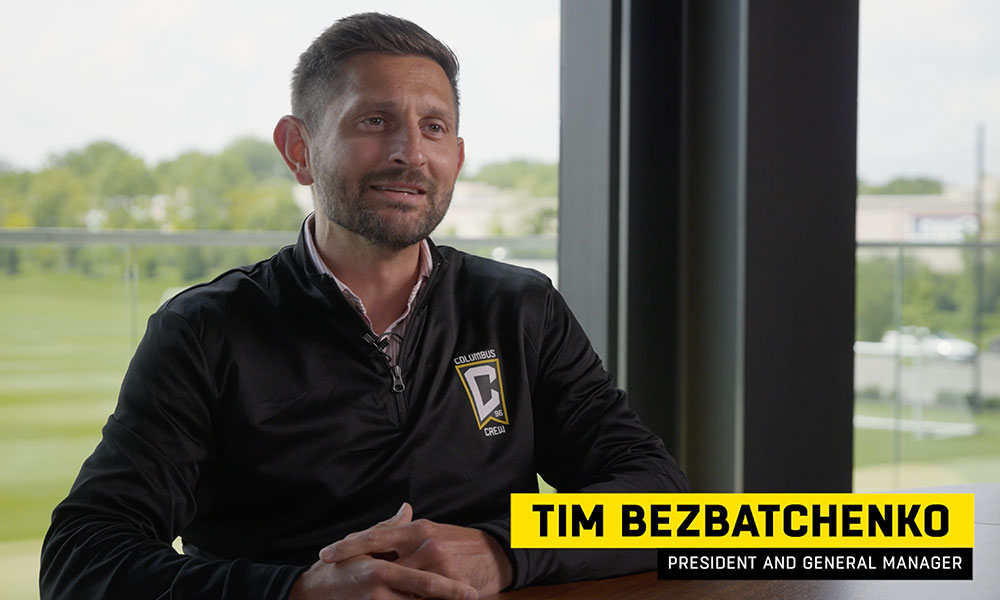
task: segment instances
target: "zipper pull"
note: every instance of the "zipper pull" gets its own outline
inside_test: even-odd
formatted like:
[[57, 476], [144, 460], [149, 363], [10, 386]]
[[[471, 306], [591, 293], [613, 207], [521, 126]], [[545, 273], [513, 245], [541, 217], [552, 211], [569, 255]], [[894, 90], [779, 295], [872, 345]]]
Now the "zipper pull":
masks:
[[397, 365], [391, 365], [391, 372], [393, 380], [393, 391], [397, 393], [401, 393], [405, 390], [405, 386], [401, 374], [401, 368]]

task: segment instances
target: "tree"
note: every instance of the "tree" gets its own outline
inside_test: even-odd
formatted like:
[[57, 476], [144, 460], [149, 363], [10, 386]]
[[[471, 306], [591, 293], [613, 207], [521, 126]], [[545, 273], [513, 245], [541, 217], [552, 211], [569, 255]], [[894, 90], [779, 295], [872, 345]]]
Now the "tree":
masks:
[[[476, 174], [468, 177], [469, 180], [478, 181], [517, 192], [519, 196], [509, 208], [516, 214], [517, 231], [507, 231], [500, 225], [498, 230], [507, 235], [536, 235], [556, 233], [558, 223], [558, 165], [519, 159], [510, 161], [484, 165]], [[500, 223], [500, 218], [495, 218], [496, 223]]]
[[98, 141], [90, 144], [80, 150], [74, 150], [49, 159], [53, 166], [65, 168], [75, 173], [86, 181], [91, 192], [102, 198], [150, 196], [157, 192], [157, 180], [147, 168], [143, 160], [115, 144], [107, 141]]
[[[111, 228], [162, 227], [178, 229], [297, 229], [304, 216], [292, 197], [294, 184], [281, 157], [269, 142], [241, 137], [216, 154], [189, 152], [149, 168], [142, 159], [111, 141], [99, 141], [49, 157], [45, 168], [36, 172], [17, 171], [7, 163], [0, 163], [0, 227], [92, 227]], [[26, 252], [15, 249], [0, 252], [0, 272], [17, 273], [25, 262], [48, 268], [69, 266], [91, 275], [103, 275], [106, 261], [100, 248], [55, 248], [41, 246]], [[246, 250], [234, 249], [231, 256], [214, 248], [188, 248], [165, 252], [161, 249], [141, 253], [141, 266], [145, 277], [161, 273], [160, 266], [175, 269], [186, 279], [200, 279], [221, 261], [231, 265]]]
[[[31, 177], [30, 173], [16, 171], [7, 163], [0, 161], [0, 227], [26, 227], [30, 225], [26, 197]], [[9, 275], [15, 275], [21, 271], [21, 249], [14, 247], [0, 248], [0, 271]]]
[[157, 190], [157, 181], [142, 159], [111, 142], [100, 141], [89, 144], [83, 148], [51, 157], [49, 161], [52, 166], [67, 170], [77, 175], [87, 188], [88, 196], [88, 225], [115, 228], [152, 227], [157, 225], [151, 213], [151, 199]]
[[168, 210], [170, 223], [181, 229], [296, 229], [304, 216], [292, 197], [293, 180], [282, 174], [288, 170], [270, 144], [244, 137], [216, 155], [193, 152], [185, 153], [173, 160], [161, 162], [155, 170], [160, 182], [160, 189], [171, 198]]
[[884, 256], [866, 261], [858, 261], [856, 269], [856, 340], [875, 341], [880, 340], [884, 332], [894, 327], [895, 272], [896, 268], [895, 261]]
[[5, 171], [0, 173], [0, 226], [4, 227], [19, 228], [32, 226], [29, 193], [33, 175], [29, 172]]
[[292, 192], [294, 181], [283, 159], [271, 143], [248, 137], [236, 140], [220, 154], [220, 158], [244, 164], [255, 180], [252, 184], [234, 187], [225, 193], [233, 228], [255, 230], [296, 230], [303, 219], [302, 210], [296, 205]]
[[89, 207], [89, 195], [86, 183], [74, 172], [66, 168], [57, 167], [44, 170], [32, 177], [27, 196], [27, 206], [30, 223], [37, 227], [80, 227], [84, 225], [84, 218]]
[[558, 197], [558, 165], [556, 164], [518, 159], [505, 162], [492, 163], [485, 165], [474, 175], [469, 177], [470, 180], [483, 182], [498, 187], [519, 190], [535, 197]]
[[302, 211], [295, 202], [290, 182], [275, 179], [229, 190], [225, 195], [233, 228], [249, 230], [296, 230], [303, 219]]
[[238, 139], [230, 144], [222, 151], [221, 156], [231, 158], [244, 163], [257, 182], [266, 182], [275, 179], [291, 183], [293, 179], [291, 174], [279, 153], [272, 143], [252, 137], [244, 137]]
[[883, 185], [871, 185], [858, 178], [858, 194], [883, 195], [899, 194], [904, 195], [934, 195], [942, 193], [943, 186], [940, 180], [929, 177], [897, 177]]
[[181, 229], [231, 229], [233, 224], [225, 194], [233, 188], [253, 186], [254, 178], [248, 167], [239, 157], [232, 155], [212, 155], [191, 151], [183, 154], [173, 160], [160, 163], [155, 170], [160, 182], [161, 189], [172, 199], [169, 218], [174, 226]]
[[[925, 326], [933, 330], [963, 330], [971, 324], [971, 312], [973, 308], [971, 288], [967, 283], [969, 270], [953, 273], [935, 271], [924, 262], [915, 257], [909, 256], [904, 258], [903, 268], [902, 311], [901, 320], [903, 325]], [[859, 260], [856, 269], [856, 340], [878, 341], [886, 331], [896, 328], [896, 313], [897, 259], [883, 256], [865, 260]]]

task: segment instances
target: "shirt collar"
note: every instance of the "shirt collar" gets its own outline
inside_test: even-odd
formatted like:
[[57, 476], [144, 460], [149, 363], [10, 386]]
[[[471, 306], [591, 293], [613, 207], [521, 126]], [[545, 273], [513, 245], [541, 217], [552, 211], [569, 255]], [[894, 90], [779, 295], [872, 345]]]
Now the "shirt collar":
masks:
[[[320, 272], [329, 276], [335, 281], [342, 293], [364, 313], [364, 309], [360, 300], [331, 270], [319, 254], [315, 240], [315, 213], [310, 213], [305, 222], [304, 229], [304, 235], [308, 253], [316, 269]], [[411, 303], [424, 280], [429, 279], [433, 266], [433, 262], [428, 241], [425, 239], [420, 241], [420, 250], [418, 260], [419, 277], [410, 298]]]

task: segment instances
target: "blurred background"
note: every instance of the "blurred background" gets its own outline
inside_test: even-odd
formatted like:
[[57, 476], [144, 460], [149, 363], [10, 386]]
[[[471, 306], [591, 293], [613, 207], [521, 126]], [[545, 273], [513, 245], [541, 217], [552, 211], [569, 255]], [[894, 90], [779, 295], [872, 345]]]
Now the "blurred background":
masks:
[[260, 260], [295, 240], [300, 223], [312, 206], [309, 189], [296, 185], [269, 139], [277, 118], [289, 112], [289, 80], [300, 52], [335, 19], [361, 11], [385, 12], [412, 19], [451, 46], [461, 59], [461, 133], [467, 140], [467, 162], [448, 217], [435, 234], [435, 241], [538, 268], [555, 277], [559, 115], [559, 3], [555, 0], [496, 3], [374, 1], [298, 2], [292, 11], [275, 2], [100, 0], [90, 3], [51, 1], [5, 4], [0, 19], [0, 80], [5, 90], [0, 105], [0, 513], [0, 598], [37, 598], [38, 551], [53, 507], [67, 492], [83, 459], [92, 451], [114, 406], [120, 381], [150, 313], [177, 291], [232, 267]]
[[[118, 386], [149, 314], [174, 293], [229, 268], [259, 260], [292, 242], [312, 202], [307, 189], [296, 186], [270, 142], [271, 127], [288, 109], [288, 80], [298, 55], [335, 18], [374, 9], [412, 19], [452, 46], [461, 60], [462, 126], [468, 161], [455, 192], [451, 211], [434, 236], [436, 242], [542, 270], [557, 282], [560, 14], [558, 0], [495, 3], [374, 1], [298, 2], [294, 15], [268, 1], [222, 2], [101, 0], [88, 3], [43, 1], [5, 6], [0, 24], [0, 77], [6, 92], [0, 100], [0, 557], [0, 598], [37, 598], [38, 551], [52, 509], [67, 491], [115, 404]], [[985, 0], [861, 0], [859, 76], [854, 490], [866, 492], [997, 479], [1000, 471], [1000, 68], [1000, 6]]]
[[1000, 473], [1000, 204], [1000, 104], [1000, 41], [991, 33], [1000, 23], [1000, 8], [993, 3], [968, 0], [958, 2], [862, 0], [860, 4], [858, 135], [857, 260], [855, 372], [855, 491], [872, 491], [969, 482], [998, 481]]

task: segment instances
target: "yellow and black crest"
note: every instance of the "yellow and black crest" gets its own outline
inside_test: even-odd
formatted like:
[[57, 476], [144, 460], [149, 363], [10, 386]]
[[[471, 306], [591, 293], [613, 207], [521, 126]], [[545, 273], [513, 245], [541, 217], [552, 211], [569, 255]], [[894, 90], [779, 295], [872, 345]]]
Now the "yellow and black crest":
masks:
[[503, 385], [498, 357], [459, 365], [455, 366], [470, 401], [480, 431], [491, 421], [501, 425], [509, 425], [509, 420], [506, 405]]

